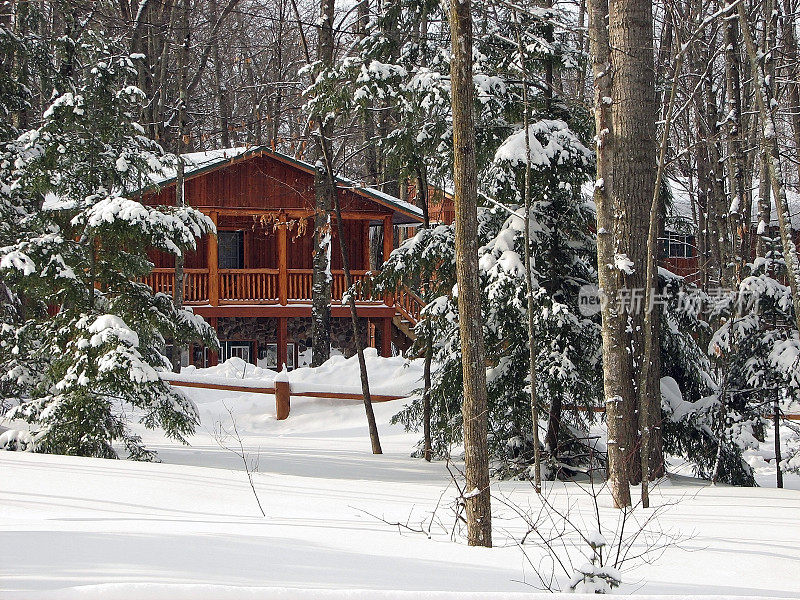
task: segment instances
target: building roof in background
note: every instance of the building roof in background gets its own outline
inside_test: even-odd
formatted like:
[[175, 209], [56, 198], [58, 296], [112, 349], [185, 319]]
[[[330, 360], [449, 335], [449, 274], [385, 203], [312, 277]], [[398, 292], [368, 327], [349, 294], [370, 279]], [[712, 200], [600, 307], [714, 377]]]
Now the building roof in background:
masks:
[[[696, 229], [697, 225], [692, 206], [692, 198], [696, 196], [696, 191], [693, 193], [687, 178], [671, 178], [667, 180], [672, 196], [671, 204], [668, 210], [666, 228], [668, 230], [683, 229], [687, 227]], [[787, 189], [787, 197], [793, 230], [800, 230], [800, 194]], [[753, 206], [751, 212], [752, 223], [757, 224], [758, 218], [759, 181], [754, 178], [752, 185]], [[585, 183], [582, 187], [582, 193], [590, 205], [595, 206], [592, 198], [594, 182], [590, 181]], [[771, 198], [771, 219], [770, 226], [778, 226], [778, 221], [775, 207], [774, 198]], [[679, 226], [683, 223], [684, 227]]]

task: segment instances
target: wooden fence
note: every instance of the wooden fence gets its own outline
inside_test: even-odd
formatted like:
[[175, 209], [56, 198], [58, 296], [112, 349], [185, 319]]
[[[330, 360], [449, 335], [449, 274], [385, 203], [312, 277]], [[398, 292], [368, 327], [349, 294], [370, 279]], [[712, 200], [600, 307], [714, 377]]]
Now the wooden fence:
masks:
[[[291, 396], [331, 399], [362, 400], [364, 396], [360, 393], [338, 392], [296, 391], [292, 392], [289, 381], [276, 381], [272, 387], [255, 387], [240, 385], [166, 379], [172, 386], [231, 391], [276, 395], [276, 415], [278, 420], [285, 420], [290, 414]], [[405, 398], [406, 396], [371, 394], [372, 402], [386, 402]]]
[[[276, 381], [273, 387], [254, 387], [241, 385], [166, 379], [173, 386], [230, 391], [276, 395], [276, 415], [278, 420], [285, 420], [290, 414], [291, 396], [330, 399], [363, 400], [362, 393], [338, 392], [296, 391], [292, 393], [289, 381]], [[371, 394], [372, 402], [386, 402], [405, 398], [407, 396]], [[599, 412], [605, 412], [605, 406], [597, 407], [565, 407], [564, 410], [573, 410]], [[783, 414], [784, 419], [795, 421], [800, 421], [800, 413]], [[768, 415], [771, 420], [774, 415]]]

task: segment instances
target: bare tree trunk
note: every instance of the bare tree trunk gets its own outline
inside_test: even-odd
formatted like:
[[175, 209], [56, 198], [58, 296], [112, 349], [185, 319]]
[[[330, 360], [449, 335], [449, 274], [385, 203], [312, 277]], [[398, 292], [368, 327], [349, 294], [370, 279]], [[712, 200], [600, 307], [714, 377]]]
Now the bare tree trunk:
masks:
[[652, 6], [649, 0], [615, 0], [610, 6], [602, 0], [590, 0], [590, 40], [595, 78], [595, 117], [598, 136], [598, 180], [595, 186], [598, 226], [598, 264], [600, 287], [606, 298], [602, 313], [603, 362], [608, 432], [608, 479], [616, 507], [623, 508], [631, 505], [629, 482], [638, 477], [638, 464], [633, 469], [632, 459], [636, 454], [636, 389], [634, 373], [641, 367], [642, 353], [643, 315], [637, 306], [624, 307], [619, 305], [620, 289], [642, 290], [645, 283], [646, 255], [645, 247], [646, 225], [654, 192], [653, 165], [656, 147], [654, 137], [656, 117], [655, 103]]
[[[775, 464], [776, 468], [776, 487], [780, 489], [784, 487], [783, 474], [781, 463], [782, 462], [781, 439], [780, 427], [781, 421], [781, 409], [779, 399], [779, 391], [776, 385], [773, 391], [773, 417], [774, 439]], [[773, 329], [777, 328], [777, 315], [773, 310]]]
[[632, 400], [632, 379], [627, 352], [628, 338], [626, 334], [624, 314], [617, 306], [622, 282], [621, 271], [610, 266], [615, 264], [614, 206], [611, 193], [614, 186], [614, 153], [616, 152], [611, 110], [612, 78], [608, 26], [608, 0], [588, 0], [589, 36], [594, 79], [594, 108], [597, 137], [597, 179], [594, 190], [594, 198], [597, 208], [597, 241], [599, 288], [605, 299], [602, 309], [603, 370], [609, 443], [607, 473], [611, 491], [616, 506], [620, 508], [631, 505], [627, 452], [632, 444], [629, 431], [625, 426], [625, 409]]
[[[364, 404], [372, 450], [373, 454], [383, 454], [372, 404], [368, 375], [364, 352], [364, 345], [359, 325], [355, 298], [354, 294], [348, 294], [348, 303], [350, 311], [352, 326], [358, 358], [360, 373], [360, 379]], [[336, 216], [336, 221], [340, 246], [346, 289], [350, 290], [352, 283], [352, 279], [350, 271], [349, 254], [344, 230], [342, 213], [338, 193], [334, 191], [334, 205]], [[325, 154], [324, 158], [327, 175], [331, 188], [336, 190], [330, 154]]]
[[[219, 40], [219, 35], [218, 35], [208, 43], [213, 44], [214, 75], [218, 103], [222, 146], [226, 148], [231, 146], [230, 135], [230, 129], [229, 125], [230, 115], [227, 86], [223, 77], [222, 70], [222, 65], [220, 61]], [[210, 0], [211, 14], [215, 22], [218, 18], [218, 11], [217, 0]]]
[[725, 19], [725, 58], [728, 111], [728, 140], [727, 165], [729, 188], [733, 197], [730, 210], [731, 228], [738, 241], [735, 254], [735, 282], [741, 281], [742, 266], [749, 260], [749, 233], [751, 217], [751, 206], [748, 199], [744, 152], [742, 141], [742, 116], [741, 67], [739, 59], [738, 42], [738, 27], [735, 19]]
[[[431, 420], [432, 416], [431, 395], [431, 372], [433, 353], [433, 329], [429, 323], [426, 328], [426, 337], [423, 374], [423, 392], [422, 396], [423, 410], [423, 456], [426, 461], [430, 462], [432, 458]], [[417, 164], [416, 171], [417, 201], [423, 213], [423, 228], [427, 230], [430, 226], [428, 199], [428, 185], [426, 167], [421, 161]], [[427, 286], [429, 281], [422, 284]]]
[[[519, 15], [514, 11], [517, 47], [523, 77], [523, 122], [526, 157], [525, 161], [524, 200], [524, 263], [526, 274], [526, 313], [528, 341], [529, 367], [530, 402], [534, 451], [534, 486], [537, 493], [541, 493], [541, 459], [539, 433], [539, 412], [536, 386], [537, 382], [536, 371], [537, 359], [535, 335], [532, 259], [530, 245], [530, 216], [531, 206], [530, 185], [531, 181], [529, 112], [528, 73], [524, 52]], [[551, 453], [556, 453], [558, 423], [559, 419], [554, 418], [552, 406], [548, 428], [548, 441], [551, 437], [550, 428], [555, 427], [556, 440], [550, 448]], [[548, 111], [552, 98], [552, 90], [549, 86], [552, 82], [552, 61], [548, 61], [546, 78], [549, 82], [545, 95]], [[552, 38], [552, 26], [547, 30]]]
[[[772, 188], [769, 173], [769, 157], [770, 151], [765, 144], [760, 144], [759, 205], [759, 212], [764, 214], [767, 218], [765, 222], [765, 234], [769, 236], [769, 227], [771, 215], [770, 197]], [[775, 8], [773, 0], [765, 0], [761, 6], [764, 27], [761, 33], [761, 47], [774, 49], [777, 32], [777, 12], [773, 12]], [[774, 57], [774, 51], [768, 51], [763, 58], [763, 70], [766, 78], [774, 82], [776, 71]], [[761, 238], [760, 249], [765, 256], [767, 251], [766, 240]], [[778, 157], [778, 150], [775, 145], [776, 139], [771, 152]]]
[[[578, 49], [582, 52], [588, 54], [588, 37], [585, 33], [586, 9], [586, 0], [580, 0], [578, 11]], [[587, 69], [583, 65], [578, 70], [576, 78], [576, 97], [579, 104], [583, 105], [586, 95], [586, 73]]]
[[464, 398], [462, 407], [465, 459], [466, 495], [465, 499], [469, 545], [492, 547], [491, 505], [489, 476], [487, 395], [480, 292], [478, 279], [477, 214], [477, 180], [474, 111], [474, 92], [472, 70], [472, 20], [470, 0], [450, 0], [449, 18], [452, 41], [451, 83], [454, 160], [455, 241], [460, 340], [462, 357], [463, 387]]
[[[317, 114], [312, 116], [313, 126], [319, 129], [316, 133], [317, 155], [314, 184], [315, 190], [315, 222], [312, 296], [312, 366], [318, 366], [330, 358], [331, 278], [331, 229], [330, 214], [333, 198], [336, 192], [324, 163], [324, 157], [332, 155], [330, 144], [330, 123], [326, 122], [327, 115]], [[318, 59], [323, 69], [331, 68], [333, 62], [334, 42], [333, 32], [334, 0], [320, 0], [320, 23], [318, 45]]]
[[660, 369], [659, 324], [660, 313], [653, 302], [653, 296], [657, 291], [658, 281], [657, 276], [658, 238], [661, 227], [660, 221], [663, 210], [661, 199], [661, 185], [664, 169], [673, 109], [683, 57], [682, 50], [676, 60], [674, 76], [669, 102], [666, 108], [655, 181], [651, 205], [647, 244], [645, 288], [643, 361], [638, 393], [639, 420], [641, 435], [640, 453], [641, 469], [641, 500], [643, 508], [649, 508], [649, 483], [651, 475], [651, 460], [652, 454], [651, 433], [656, 422], [660, 422], [660, 376], [656, 369]]
[[[364, 111], [363, 134], [363, 140], [365, 147], [365, 161], [367, 184], [373, 186], [378, 186], [380, 182], [377, 147], [375, 137], [375, 119], [370, 106]], [[370, 0], [361, 0], [358, 5], [358, 33], [363, 40], [367, 34], [367, 27], [369, 20], [370, 4]]]
[[[179, 95], [177, 121], [178, 130], [175, 203], [179, 207], [185, 205], [184, 186], [184, 161], [182, 154], [185, 150], [188, 142], [187, 123], [187, 91], [186, 86], [188, 66], [188, 55], [190, 39], [190, 31], [188, 23], [189, 0], [183, 0], [181, 8], [181, 31], [183, 39], [179, 52]], [[176, 308], [182, 309], [184, 300], [184, 257], [182, 253], [175, 257], [175, 271], [173, 297]], [[178, 345], [177, 340], [173, 340], [173, 350], [171, 359], [174, 372], [179, 373], [181, 369], [183, 348]]]
[[154, 139], [163, 143], [167, 135], [164, 129], [166, 117], [167, 92], [169, 68], [169, 58], [171, 47], [170, 39], [175, 27], [175, 23], [179, 10], [177, 6], [179, 0], [175, 0], [168, 3], [167, 12], [166, 27], [161, 37], [161, 44], [157, 74], [157, 78], [153, 83], [153, 87], [157, 94], [151, 113], [151, 127]]
[[783, 9], [780, 21], [782, 25], [782, 40], [785, 56], [785, 61], [787, 65], [789, 100], [788, 112], [791, 114], [793, 139], [795, 147], [795, 157], [800, 170], [800, 54], [797, 41], [795, 17], [797, 10], [797, 6], [793, 4], [792, 0], [783, 0]]
[[[613, 76], [611, 109], [614, 137], [614, 184], [611, 191], [616, 215], [615, 231], [616, 239], [616, 252], [625, 256], [633, 263], [630, 269], [622, 269], [624, 286], [629, 290], [644, 290], [647, 264], [646, 244], [651, 205], [654, 194], [654, 165], [657, 147], [655, 137], [657, 114], [655, 99], [655, 72], [653, 38], [653, 17], [651, 0], [615, 0], [609, 3], [609, 40]], [[631, 384], [634, 395], [638, 390], [638, 382], [634, 374], [641, 370], [646, 357], [643, 352], [644, 332], [644, 310], [633, 305], [626, 315], [626, 325], [631, 331], [629, 351]], [[625, 451], [629, 461], [629, 481], [636, 484], [640, 477], [640, 462], [633, 460], [638, 449], [636, 405], [635, 396], [627, 395], [622, 398]]]

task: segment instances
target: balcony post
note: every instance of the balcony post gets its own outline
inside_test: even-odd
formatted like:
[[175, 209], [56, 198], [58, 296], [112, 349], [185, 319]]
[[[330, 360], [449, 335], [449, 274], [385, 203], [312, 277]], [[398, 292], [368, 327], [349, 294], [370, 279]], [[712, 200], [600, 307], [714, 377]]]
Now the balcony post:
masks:
[[389, 258], [389, 256], [394, 248], [392, 220], [392, 215], [385, 215], [383, 222], [383, 262], [386, 262]]
[[[385, 215], [383, 222], [383, 262], [387, 261], [393, 249], [394, 243], [393, 236], [392, 215]], [[388, 306], [392, 306], [395, 303], [392, 294], [386, 294], [384, 301]]]
[[[219, 306], [219, 300], [218, 250], [218, 239], [216, 233], [208, 236], [207, 253], [208, 281], [208, 286], [209, 304], [212, 306]], [[218, 224], [218, 215], [217, 211], [210, 211], [209, 216], [216, 228]]]
[[279, 301], [281, 305], [286, 305], [288, 301], [288, 258], [287, 245], [288, 227], [286, 214], [282, 211], [279, 216], [278, 231], [278, 251], [279, 273]]
[[370, 222], [365, 220], [362, 224], [362, 238], [363, 242], [362, 253], [362, 269], [366, 271], [370, 271], [370, 239], [369, 235], [370, 231]]
[[288, 356], [287, 355], [288, 321], [286, 317], [278, 317], [277, 338], [277, 370], [280, 372], [287, 363]]
[[391, 357], [391, 331], [392, 319], [389, 317], [383, 317], [381, 323], [382, 327], [380, 355], [383, 357]]

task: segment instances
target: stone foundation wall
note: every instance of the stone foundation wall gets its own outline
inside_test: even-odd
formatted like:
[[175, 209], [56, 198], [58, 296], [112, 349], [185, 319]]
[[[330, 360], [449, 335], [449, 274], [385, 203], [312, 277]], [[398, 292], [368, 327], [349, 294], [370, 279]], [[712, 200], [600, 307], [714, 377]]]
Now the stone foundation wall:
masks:
[[[278, 318], [254, 317], [219, 317], [217, 327], [218, 336], [220, 340], [255, 340], [260, 348], [268, 343], [277, 343]], [[355, 338], [353, 337], [351, 319], [347, 318], [331, 318], [331, 346], [347, 357], [353, 356], [356, 352]], [[301, 317], [292, 317], [287, 319], [287, 342], [293, 342], [297, 345], [298, 355], [301, 355], [311, 348], [312, 335], [311, 318]], [[368, 346], [368, 319], [360, 317], [359, 322], [362, 333], [363, 345]]]
[[277, 339], [277, 319], [271, 318], [241, 317], [218, 317], [217, 329], [219, 340], [255, 340], [261, 345], [269, 342], [274, 343]]

